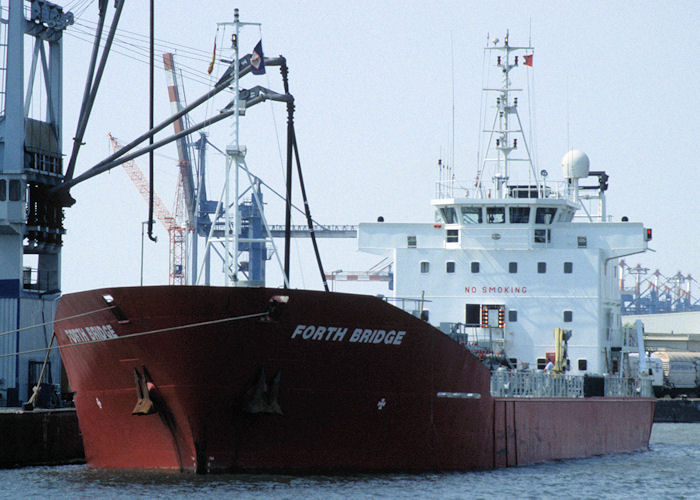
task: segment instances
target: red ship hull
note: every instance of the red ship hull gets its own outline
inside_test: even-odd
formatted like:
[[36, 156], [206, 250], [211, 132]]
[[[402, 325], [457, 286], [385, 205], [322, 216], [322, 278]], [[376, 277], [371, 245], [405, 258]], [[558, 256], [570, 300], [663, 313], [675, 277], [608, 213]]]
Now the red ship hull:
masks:
[[[69, 380], [73, 390], [88, 463], [94, 467], [166, 469], [197, 472], [240, 471], [467, 470], [529, 464], [541, 461], [647, 449], [656, 401], [648, 398], [523, 399], [490, 397], [490, 370], [460, 345], [426, 323], [374, 296], [257, 288], [163, 287], [104, 289], [65, 295], [58, 306], [55, 328]], [[479, 394], [481, 398], [437, 397], [440, 393]]]

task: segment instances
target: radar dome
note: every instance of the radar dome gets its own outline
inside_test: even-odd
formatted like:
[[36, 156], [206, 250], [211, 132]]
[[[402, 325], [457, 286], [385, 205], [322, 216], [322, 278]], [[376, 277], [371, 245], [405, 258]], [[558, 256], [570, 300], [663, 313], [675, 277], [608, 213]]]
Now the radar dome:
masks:
[[588, 157], [584, 152], [577, 150], [572, 150], [567, 152], [562, 159], [562, 163], [563, 173], [565, 178], [588, 178], [590, 162]]

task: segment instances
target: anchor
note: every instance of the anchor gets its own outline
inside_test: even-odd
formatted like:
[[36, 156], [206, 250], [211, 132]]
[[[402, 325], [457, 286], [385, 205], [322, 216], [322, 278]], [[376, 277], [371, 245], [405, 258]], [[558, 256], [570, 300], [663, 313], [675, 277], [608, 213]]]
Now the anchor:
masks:
[[270, 385], [267, 384], [264, 369], [261, 369], [260, 375], [255, 385], [252, 389], [252, 395], [244, 410], [248, 413], [255, 414], [271, 414], [284, 415], [278, 402], [279, 388], [281, 373], [279, 370], [272, 380]]
[[143, 373], [142, 375], [136, 367], [134, 371], [138, 401], [132, 411], [132, 415], [148, 415], [158, 412], [150, 396], [150, 390], [155, 388], [155, 386], [151, 381], [147, 380], [147, 373], [144, 365], [143, 369]]

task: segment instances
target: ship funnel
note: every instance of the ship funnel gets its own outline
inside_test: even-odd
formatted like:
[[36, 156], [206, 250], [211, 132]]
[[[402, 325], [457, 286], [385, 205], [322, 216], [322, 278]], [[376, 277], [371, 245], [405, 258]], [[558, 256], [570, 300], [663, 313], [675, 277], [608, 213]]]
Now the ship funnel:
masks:
[[562, 162], [563, 174], [566, 179], [579, 179], [589, 177], [589, 170], [590, 162], [588, 157], [584, 152], [577, 150], [572, 150], [563, 155]]

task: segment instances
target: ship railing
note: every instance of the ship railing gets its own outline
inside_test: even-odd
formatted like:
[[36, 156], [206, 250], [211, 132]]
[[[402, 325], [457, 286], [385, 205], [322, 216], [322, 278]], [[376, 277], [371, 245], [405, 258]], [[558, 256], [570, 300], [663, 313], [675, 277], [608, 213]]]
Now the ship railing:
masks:
[[[586, 395], [584, 391], [584, 376], [551, 373], [542, 371], [516, 370], [510, 370], [502, 367], [492, 372], [491, 383], [491, 395], [499, 397], [548, 398], [582, 398]], [[596, 395], [610, 397], [654, 397], [651, 378], [636, 378], [607, 375], [604, 378], [604, 389], [601, 394], [587, 393], [591, 396]]]
[[391, 297], [379, 296], [385, 301], [391, 303], [395, 306], [411, 314], [416, 317], [426, 320], [427, 316], [425, 308], [425, 305], [433, 301], [427, 299], [414, 297]]
[[[538, 198], [557, 199], [566, 199], [570, 198], [569, 191], [569, 186], [566, 181], [548, 181], [532, 184], [528, 180], [521, 185], [510, 186], [511, 188], [509, 196], [515, 198], [534, 199]], [[491, 189], [483, 187], [474, 187], [474, 182], [449, 178], [437, 181], [434, 185], [434, 193], [435, 199], [468, 198], [476, 199], [483, 198], [491, 198]]]
[[644, 377], [640, 378], [613, 376], [609, 375], [605, 377], [605, 387], [604, 391], [606, 397], [632, 397], [636, 396], [643, 397], [653, 397], [652, 379]]
[[508, 370], [504, 368], [499, 368], [491, 376], [491, 392], [492, 396], [511, 397], [523, 397], [527, 398], [554, 397], [580, 398], [584, 397], [583, 384], [583, 377], [579, 376], [549, 373], [540, 371]]

